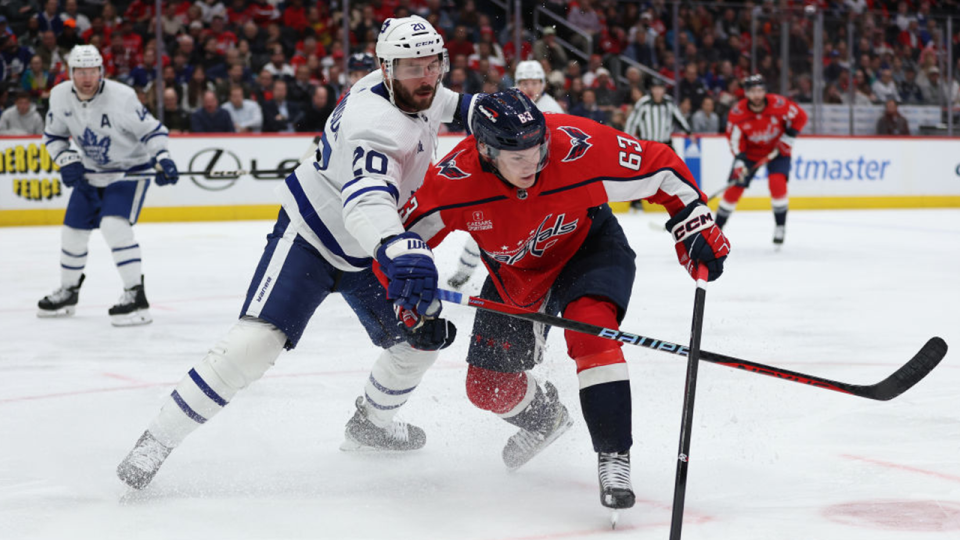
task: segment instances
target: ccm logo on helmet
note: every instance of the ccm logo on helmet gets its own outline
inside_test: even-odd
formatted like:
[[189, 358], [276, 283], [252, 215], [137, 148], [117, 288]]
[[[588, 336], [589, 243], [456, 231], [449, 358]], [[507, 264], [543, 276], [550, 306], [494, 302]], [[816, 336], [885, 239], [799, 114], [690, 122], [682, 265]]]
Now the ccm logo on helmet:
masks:
[[690, 233], [695, 232], [712, 224], [714, 220], [712, 215], [708, 213], [705, 213], [687, 222], [676, 228], [673, 232], [676, 242], [681, 240]]

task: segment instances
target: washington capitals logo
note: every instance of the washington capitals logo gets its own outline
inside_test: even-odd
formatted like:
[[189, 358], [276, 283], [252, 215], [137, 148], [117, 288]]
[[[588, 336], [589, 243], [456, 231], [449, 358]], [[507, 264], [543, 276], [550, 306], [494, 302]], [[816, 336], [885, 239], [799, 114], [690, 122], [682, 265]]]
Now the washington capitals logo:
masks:
[[97, 134], [89, 128], [86, 128], [83, 135], [78, 142], [85, 155], [99, 165], [106, 165], [110, 160], [108, 153], [111, 145], [111, 140], [109, 136], [105, 136], [101, 139], [98, 139]]
[[562, 161], [569, 162], [579, 159], [585, 155], [587, 151], [594, 144], [587, 142], [590, 136], [578, 128], [567, 126], [563, 126], [558, 128], [570, 137], [571, 148], [566, 156]]
[[458, 168], [456, 162], [456, 158], [464, 151], [462, 150], [454, 154], [438, 163], [437, 166], [440, 169], [438, 174], [447, 178], [455, 180], [461, 179], [471, 176], [467, 173]]

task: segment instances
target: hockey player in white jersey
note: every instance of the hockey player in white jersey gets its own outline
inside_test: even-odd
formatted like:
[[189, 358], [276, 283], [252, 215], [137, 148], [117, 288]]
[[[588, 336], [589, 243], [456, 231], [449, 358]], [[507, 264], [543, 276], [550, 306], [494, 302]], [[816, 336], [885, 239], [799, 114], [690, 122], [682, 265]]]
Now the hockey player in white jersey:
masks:
[[[535, 60], [527, 60], [518, 63], [514, 73], [514, 80], [517, 88], [535, 103], [539, 111], [546, 113], [557, 113], [561, 114], [565, 112], [556, 100], [550, 95], [544, 92], [546, 85], [545, 73], [540, 62]], [[448, 285], [455, 289], [459, 289], [470, 279], [480, 262], [480, 251], [472, 237], [468, 237], [459, 259], [456, 271], [447, 281]]]
[[114, 325], [123, 326], [146, 324], [152, 321], [144, 290], [140, 248], [132, 228], [137, 221], [150, 182], [149, 175], [155, 174], [157, 185], [175, 184], [179, 177], [177, 168], [167, 151], [168, 131], [139, 101], [133, 89], [120, 83], [103, 79], [103, 59], [95, 46], [81, 44], [72, 50], [69, 62], [71, 80], [62, 82], [52, 89], [44, 132], [44, 144], [59, 168], [63, 184], [72, 189], [65, 216], [61, 239], [61, 287], [38, 302], [38, 317], [73, 316], [84, 277], [88, 242], [93, 229], [99, 228], [111, 250], [123, 283], [124, 291], [119, 300], [108, 312]]
[[[438, 317], [441, 306], [436, 298], [437, 272], [430, 249], [414, 234], [405, 232], [397, 209], [420, 185], [434, 154], [440, 124], [467, 117], [472, 97], [447, 90], [439, 84], [449, 64], [441, 37], [426, 20], [415, 16], [384, 21], [375, 47], [381, 68], [362, 79], [344, 96], [327, 122], [314, 159], [305, 160], [277, 190], [283, 206], [247, 293], [239, 321], [181, 381], [116, 472], [123, 481], [138, 490], [149, 483], [171, 450], [182, 442], [186, 436], [224, 408], [240, 390], [261, 377], [283, 350], [295, 347], [313, 313], [329, 293], [339, 292], [357, 315], [373, 343], [383, 348], [346, 428], [344, 449], [367, 448], [408, 451], [422, 447], [427, 439], [422, 429], [396, 420], [395, 413], [405, 403], [440, 350], [450, 344], [456, 334], [453, 325]], [[375, 258], [389, 280], [387, 290], [378, 282], [370, 266]]]

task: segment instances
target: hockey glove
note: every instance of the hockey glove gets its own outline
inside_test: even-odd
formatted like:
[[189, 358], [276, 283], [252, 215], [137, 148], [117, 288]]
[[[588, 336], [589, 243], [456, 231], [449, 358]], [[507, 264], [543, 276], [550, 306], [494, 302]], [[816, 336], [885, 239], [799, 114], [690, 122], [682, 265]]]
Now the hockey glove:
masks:
[[179, 173], [176, 165], [167, 152], [161, 152], [158, 156], [157, 164], [159, 169], [156, 178], [156, 183], [158, 186], [162, 186], [170, 184], [176, 184], [179, 179]]
[[685, 267], [690, 275], [695, 279], [697, 266], [701, 264], [706, 266], [709, 272], [708, 281], [714, 281], [722, 274], [724, 262], [730, 251], [730, 245], [720, 228], [716, 226], [712, 215], [708, 207], [698, 200], [688, 205], [666, 223], [666, 227], [674, 237], [675, 247], [680, 264]]
[[454, 324], [446, 319], [420, 316], [415, 312], [396, 306], [395, 311], [398, 317], [400, 326], [405, 336], [407, 343], [417, 350], [436, 351], [446, 348], [454, 342], [456, 335], [456, 328]]
[[792, 128], [787, 128], [778, 141], [776, 147], [776, 151], [780, 154], [787, 156], [791, 155], [793, 146], [796, 140], [796, 136], [798, 135], [798, 131]]
[[735, 158], [733, 166], [727, 184], [745, 187], [749, 185], [749, 182], [753, 175], [754, 169], [751, 173], [751, 169], [747, 163], [746, 153], [739, 153]]
[[429, 309], [437, 294], [438, 274], [432, 252], [427, 244], [416, 233], [406, 232], [386, 239], [377, 250], [376, 258], [388, 280], [387, 297], [395, 304], [405, 309], [428, 314], [433, 317], [437, 316], [441, 309], [438, 301], [435, 312]]
[[85, 167], [84, 169], [81, 158], [75, 151], [65, 151], [56, 161], [60, 169], [62, 183], [68, 187], [75, 188], [83, 188]]

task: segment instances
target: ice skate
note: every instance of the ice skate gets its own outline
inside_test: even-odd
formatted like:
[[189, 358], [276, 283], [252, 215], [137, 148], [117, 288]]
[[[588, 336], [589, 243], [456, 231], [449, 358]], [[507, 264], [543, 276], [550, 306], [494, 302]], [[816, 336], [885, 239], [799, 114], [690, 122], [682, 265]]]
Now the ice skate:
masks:
[[152, 322], [152, 318], [149, 312], [149, 304], [146, 298], [143, 285], [143, 278], [141, 275], [141, 284], [125, 289], [117, 304], [111, 307], [108, 312], [111, 319], [111, 323], [115, 326], [132, 326], [148, 324]]
[[630, 459], [629, 452], [619, 453], [606, 453], [600, 452], [598, 456], [598, 472], [601, 500], [602, 505], [612, 509], [611, 524], [615, 529], [619, 516], [619, 510], [632, 507], [635, 503], [635, 496], [630, 479]]
[[345, 451], [366, 450], [406, 451], [420, 449], [425, 445], [426, 439], [425, 432], [420, 428], [395, 419], [387, 428], [378, 427], [368, 418], [366, 410], [363, 405], [364, 398], [359, 396], [356, 401], [357, 410], [352, 418], [347, 423], [345, 431], [345, 441], [340, 448]]
[[119, 478], [130, 487], [137, 489], [142, 489], [149, 484], [161, 466], [172, 450], [156, 440], [149, 431], [145, 431], [130, 452], [119, 465], [116, 471]]
[[779, 250], [784, 242], [785, 232], [785, 225], [777, 225], [774, 232], [773, 241], [777, 250]]
[[38, 307], [37, 316], [43, 318], [65, 317], [74, 315], [78, 297], [79, 290], [85, 278], [85, 274], [81, 274], [77, 284], [70, 287], [60, 287], [51, 294], [46, 296], [38, 302]]
[[544, 424], [543, 428], [535, 431], [520, 429], [515, 435], [511, 436], [503, 450], [503, 461], [509, 469], [514, 470], [522, 466], [562, 435], [573, 423], [565, 406], [559, 402], [557, 392], [554, 386], [549, 382], [545, 384], [547, 398], [550, 406], [554, 407], [556, 412], [551, 421]]

